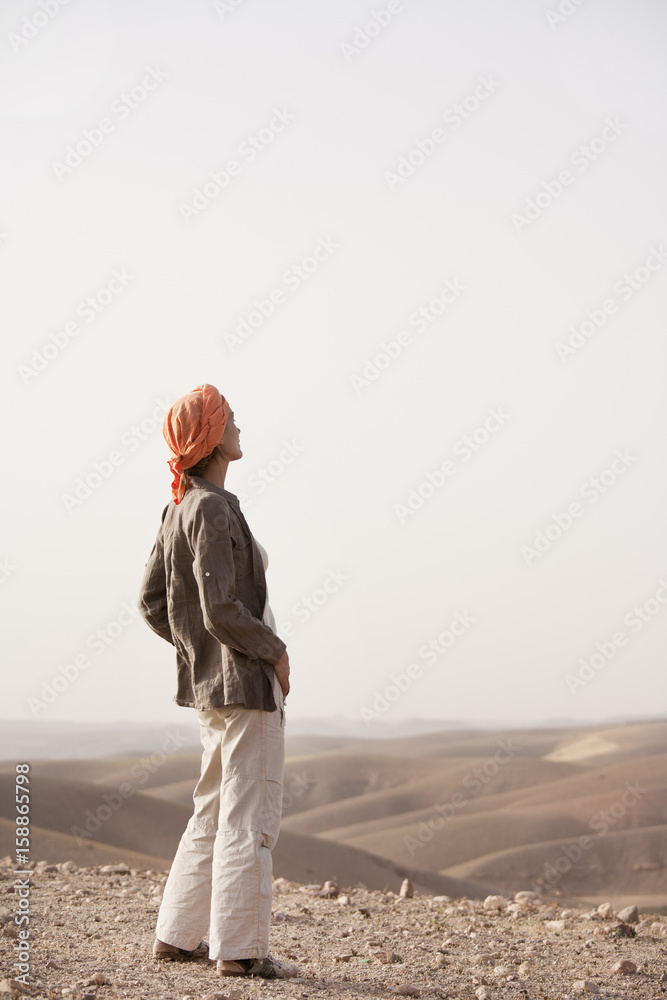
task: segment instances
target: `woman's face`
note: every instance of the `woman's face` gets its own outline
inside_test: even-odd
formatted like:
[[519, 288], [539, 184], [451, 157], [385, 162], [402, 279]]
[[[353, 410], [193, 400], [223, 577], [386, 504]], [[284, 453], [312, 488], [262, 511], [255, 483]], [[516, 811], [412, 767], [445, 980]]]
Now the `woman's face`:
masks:
[[218, 448], [221, 457], [228, 461], [233, 461], [241, 458], [243, 453], [240, 447], [239, 441], [240, 437], [240, 430], [235, 423], [234, 412], [231, 410], [222, 436]]

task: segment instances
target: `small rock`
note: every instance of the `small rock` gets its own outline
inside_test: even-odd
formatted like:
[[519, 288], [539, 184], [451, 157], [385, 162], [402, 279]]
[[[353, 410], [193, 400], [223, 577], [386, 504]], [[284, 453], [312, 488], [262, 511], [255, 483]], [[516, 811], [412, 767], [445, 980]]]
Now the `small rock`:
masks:
[[600, 993], [600, 987], [593, 980], [581, 980], [574, 982], [573, 989], [579, 992]]
[[480, 986], [475, 990], [475, 994], [478, 1000], [488, 1000], [492, 995], [491, 990], [486, 986]]
[[338, 898], [338, 904], [341, 906], [345, 906], [350, 905], [350, 897], [345, 894], [341, 894]]
[[529, 961], [523, 961], [518, 968], [518, 973], [522, 978], [530, 974], [533, 968], [533, 963]]
[[498, 978], [508, 976], [511, 971], [507, 966], [502, 965], [498, 965], [493, 968], [493, 976]]
[[274, 921], [279, 922], [284, 922], [286, 919], [286, 914], [282, 911], [277, 911], [273, 913], [273, 917]]
[[514, 900], [518, 902], [523, 901], [535, 901], [539, 899], [538, 895], [532, 891], [523, 890], [515, 893], [514, 896]]
[[399, 892], [399, 896], [403, 898], [413, 898], [414, 894], [413, 886], [409, 878], [405, 878], [402, 883]]
[[101, 867], [100, 872], [104, 874], [130, 874], [130, 867], [124, 863], [119, 863], [114, 865], [106, 865]]
[[93, 985], [103, 985], [108, 984], [109, 981], [103, 972], [96, 972], [89, 980], [86, 985], [90, 986]]
[[483, 953], [479, 953], [472, 958], [473, 963], [479, 965], [491, 965], [494, 963], [494, 959], [490, 954], [481, 952]]
[[444, 954], [438, 953], [436, 956], [436, 964], [439, 966], [444, 966], [448, 964], [448, 960]]
[[420, 995], [420, 992], [418, 988], [412, 985], [408, 984], [402, 984], [392, 990], [393, 994], [404, 996], [414, 996], [416, 997]]
[[610, 903], [606, 901], [606, 903], [601, 904], [597, 907], [597, 911], [598, 915], [604, 919], [611, 919], [615, 916], [614, 911]]
[[384, 949], [374, 952], [374, 956], [383, 964], [394, 964], [401, 963], [402, 961], [401, 957], [392, 951]]
[[26, 994], [30, 992], [22, 983], [17, 980], [8, 978], [1, 981], [0, 984], [0, 993], [12, 994], [13, 991], [21, 994]]
[[617, 974], [627, 974], [634, 973], [638, 970], [636, 964], [630, 960], [625, 959], [617, 961], [612, 969], [612, 973]]
[[329, 898], [338, 896], [340, 890], [338, 885], [335, 881], [327, 880], [324, 884], [321, 891], [316, 894], [321, 897], [327, 897]]
[[550, 930], [561, 931], [565, 929], [568, 925], [566, 920], [560, 919], [558, 920], [548, 920], [544, 922], [544, 927]]
[[451, 897], [444, 895], [437, 895], [432, 897], [431, 903], [447, 903], [451, 902]]
[[612, 929], [611, 933], [617, 937], [635, 937], [636, 933], [633, 927], [627, 923], [620, 922]]
[[507, 906], [507, 900], [502, 895], [488, 895], [483, 902], [484, 909], [489, 910], [501, 910]]
[[619, 921], [630, 924], [639, 922], [639, 913], [637, 905], [632, 905], [624, 908], [617, 913], [617, 917]]

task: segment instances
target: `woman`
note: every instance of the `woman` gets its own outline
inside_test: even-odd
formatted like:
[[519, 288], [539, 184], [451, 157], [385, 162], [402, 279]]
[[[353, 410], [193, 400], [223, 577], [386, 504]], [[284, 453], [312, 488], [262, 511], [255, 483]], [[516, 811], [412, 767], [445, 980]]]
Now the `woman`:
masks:
[[[163, 434], [171, 452], [172, 500], [165, 508], [141, 586], [139, 608], [149, 627], [176, 648], [177, 672], [176, 703], [196, 710], [203, 747], [201, 774], [194, 792], [194, 812], [182, 837], [167, 880], [157, 922], [153, 955], [161, 959], [210, 957], [220, 975], [255, 975], [280, 979], [297, 973], [297, 969], [268, 956], [272, 893], [272, 849], [278, 837], [281, 816], [284, 751], [284, 699], [289, 690], [289, 661], [284, 642], [275, 634], [275, 621], [268, 604], [265, 578], [266, 556], [251, 534], [235, 495], [223, 488], [229, 463], [242, 458], [238, 428], [225, 398], [210, 384], [202, 384], [172, 404], [163, 421]], [[201, 940], [209, 926], [209, 945]]]

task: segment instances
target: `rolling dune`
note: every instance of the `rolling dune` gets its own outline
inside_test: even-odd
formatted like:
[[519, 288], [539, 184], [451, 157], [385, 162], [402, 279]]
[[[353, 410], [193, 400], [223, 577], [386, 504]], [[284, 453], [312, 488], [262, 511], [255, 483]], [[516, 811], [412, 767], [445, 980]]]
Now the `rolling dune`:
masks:
[[[667, 904], [667, 723], [660, 721], [625, 725], [560, 727], [525, 730], [453, 730], [379, 739], [295, 735], [288, 744], [295, 751], [286, 760], [282, 832], [274, 854], [274, 874], [305, 883], [335, 878], [345, 885], [396, 889], [406, 874], [422, 892], [479, 898], [491, 891], [538, 887], [543, 892], [589, 898], [620, 893], [650, 899], [655, 906]], [[165, 753], [158, 750], [93, 759], [33, 761], [31, 771], [33, 850], [44, 859], [69, 857], [81, 864], [110, 863], [124, 858], [135, 867], [167, 868], [192, 810], [192, 794], [199, 772], [200, 754], [175, 745]], [[0, 767], [0, 852], [12, 853], [13, 765], [3, 763]]]

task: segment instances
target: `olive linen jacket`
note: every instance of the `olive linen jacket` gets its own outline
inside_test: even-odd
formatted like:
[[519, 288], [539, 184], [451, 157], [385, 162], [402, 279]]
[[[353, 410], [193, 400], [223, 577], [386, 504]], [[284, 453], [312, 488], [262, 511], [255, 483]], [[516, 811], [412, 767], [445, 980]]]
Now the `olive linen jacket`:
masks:
[[235, 495], [202, 478], [194, 476], [179, 505], [170, 501], [163, 511], [158, 535], [145, 567], [137, 608], [151, 629], [176, 647], [177, 692], [173, 700], [179, 705], [205, 710], [238, 703], [249, 709], [276, 710], [272, 684], [274, 665], [286, 649], [285, 643], [262, 621], [267, 595], [262, 558]]

